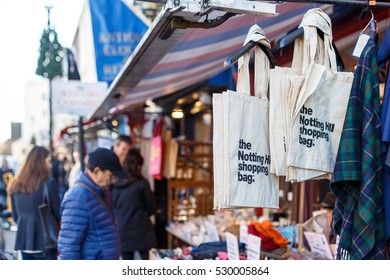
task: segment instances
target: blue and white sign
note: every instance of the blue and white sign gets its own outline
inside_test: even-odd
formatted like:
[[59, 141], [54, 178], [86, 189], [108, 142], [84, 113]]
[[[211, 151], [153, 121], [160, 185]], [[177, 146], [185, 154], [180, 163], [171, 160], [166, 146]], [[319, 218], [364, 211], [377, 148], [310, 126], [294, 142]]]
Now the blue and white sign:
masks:
[[94, 43], [98, 81], [105, 81], [110, 85], [128, 58], [134, 50], [148, 28], [147, 24], [143, 21], [124, 3], [120, 0], [89, 0], [91, 14]]

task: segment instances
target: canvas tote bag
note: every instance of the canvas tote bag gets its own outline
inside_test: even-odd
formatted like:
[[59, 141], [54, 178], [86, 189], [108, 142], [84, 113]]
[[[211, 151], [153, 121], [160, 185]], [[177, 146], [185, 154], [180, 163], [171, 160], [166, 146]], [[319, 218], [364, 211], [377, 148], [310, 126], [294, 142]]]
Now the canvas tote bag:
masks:
[[[293, 59], [291, 67], [276, 67], [270, 70], [270, 94], [272, 97], [270, 100], [270, 130], [271, 156], [273, 160], [271, 166], [271, 171], [279, 176], [286, 176], [287, 181], [292, 180], [297, 177], [295, 168], [287, 168], [287, 156], [290, 145], [290, 129], [299, 94], [304, 83], [309, 64], [309, 55], [304, 48], [304, 40], [301, 38], [294, 41], [294, 50]], [[317, 59], [318, 63], [324, 63], [324, 52], [323, 47], [319, 46], [315, 51], [317, 52]], [[319, 78], [311, 82], [314, 84], [319, 84]], [[316, 9], [312, 9], [307, 12], [311, 13]], [[315, 39], [318, 34], [315, 34]], [[322, 71], [319, 75], [321, 77]]]
[[[353, 72], [337, 72], [336, 56], [332, 44], [332, 31], [330, 18], [320, 9], [316, 8], [308, 11], [303, 18], [301, 25], [304, 29], [303, 45], [303, 52], [302, 69], [307, 69], [304, 82], [299, 92], [291, 117], [291, 121], [289, 145], [287, 149], [287, 165], [291, 168], [295, 168], [296, 181], [303, 181], [315, 178], [329, 178], [333, 171], [338, 149], [353, 79]], [[324, 33], [324, 40], [319, 39], [316, 27]]]
[[[304, 50], [304, 46], [302, 38], [294, 41], [294, 53], [291, 67], [276, 67], [270, 70], [269, 92], [272, 97], [270, 100], [270, 144], [272, 161], [271, 168], [271, 172], [279, 176], [284, 176], [291, 177], [291, 173], [296, 171], [287, 168], [287, 156], [290, 140], [290, 133], [291, 121], [296, 105], [299, 93], [304, 83], [308, 65], [308, 60], [306, 52]], [[316, 50], [322, 53], [321, 47]], [[324, 55], [318, 55], [319, 58]]]
[[218, 210], [222, 208], [225, 203], [223, 203], [223, 196], [224, 198], [223, 190], [223, 186], [224, 170], [223, 166], [224, 154], [224, 140], [223, 117], [223, 94], [227, 94], [224, 91], [222, 94], [214, 93], [212, 97], [213, 123], [213, 168], [214, 190], [214, 209]]
[[[270, 99], [270, 114], [269, 118], [270, 122], [270, 147], [272, 160], [271, 165], [271, 172], [279, 176], [287, 176], [287, 150], [290, 136], [288, 132], [291, 125], [290, 122], [292, 112], [291, 108], [295, 108], [295, 103], [301, 87], [304, 81], [304, 75], [299, 75], [297, 69], [289, 67], [276, 67], [270, 70], [270, 77], [269, 81], [270, 85], [269, 89], [271, 98]], [[301, 52], [297, 51], [298, 55], [301, 55]]]
[[[238, 60], [238, 69], [237, 92], [233, 91], [213, 95], [214, 125], [214, 136], [213, 140], [214, 150], [214, 166], [215, 189], [217, 196], [214, 201], [215, 208], [256, 207], [279, 208], [279, 184], [278, 179], [275, 175], [270, 173], [270, 166], [271, 160], [269, 142], [269, 109], [268, 92], [269, 60], [259, 47], [255, 47], [255, 69], [254, 90], [255, 96], [250, 95], [249, 63], [250, 57], [249, 52]], [[251, 41], [255, 41], [270, 47], [269, 41], [265, 38], [264, 31], [255, 24], [248, 32], [244, 45]]]

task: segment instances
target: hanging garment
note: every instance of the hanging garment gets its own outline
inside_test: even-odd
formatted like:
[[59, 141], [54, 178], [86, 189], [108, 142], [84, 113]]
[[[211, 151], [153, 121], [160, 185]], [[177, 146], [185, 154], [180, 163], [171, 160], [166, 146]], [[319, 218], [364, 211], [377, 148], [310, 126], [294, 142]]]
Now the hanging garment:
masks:
[[149, 174], [158, 180], [161, 180], [163, 176], [163, 169], [164, 147], [162, 135], [163, 131], [163, 120], [162, 116], [159, 116], [159, 117], [154, 125], [153, 132], [153, 136], [150, 141], [150, 153], [149, 170]]
[[376, 47], [375, 40], [370, 38], [359, 59], [355, 74], [337, 158], [334, 171], [334, 177], [330, 187], [336, 198], [336, 203], [334, 211], [334, 231], [340, 238], [337, 255], [338, 259], [387, 259], [386, 245], [383, 194], [381, 140], [380, 105], [378, 71], [376, 56]]
[[[389, 71], [389, 67], [386, 78], [385, 88], [381, 110], [382, 139], [382, 151], [386, 159], [383, 167], [384, 177], [384, 206], [385, 210], [386, 230], [386, 239], [390, 239], [390, 153], [389, 149], [390, 139], [390, 88]], [[385, 37], [379, 48], [377, 56], [377, 64], [385, 68], [390, 58], [390, 29], [388, 29], [386, 33]]]

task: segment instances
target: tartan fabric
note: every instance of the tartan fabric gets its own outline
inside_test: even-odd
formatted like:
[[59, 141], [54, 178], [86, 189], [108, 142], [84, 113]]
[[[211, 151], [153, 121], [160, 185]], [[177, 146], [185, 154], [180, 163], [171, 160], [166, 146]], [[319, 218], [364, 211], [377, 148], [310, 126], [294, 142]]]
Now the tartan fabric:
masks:
[[385, 227], [382, 169], [381, 134], [380, 111], [379, 83], [377, 75], [378, 71], [376, 59], [376, 46], [374, 40], [370, 38], [359, 59], [355, 74], [344, 125], [334, 171], [334, 175], [331, 189], [336, 197], [333, 226], [335, 233], [340, 236], [338, 259], [387, 259]]

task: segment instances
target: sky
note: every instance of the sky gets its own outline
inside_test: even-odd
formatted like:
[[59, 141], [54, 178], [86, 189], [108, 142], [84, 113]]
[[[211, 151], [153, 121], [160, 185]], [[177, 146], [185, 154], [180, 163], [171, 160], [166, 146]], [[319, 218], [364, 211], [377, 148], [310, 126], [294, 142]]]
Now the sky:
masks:
[[27, 82], [39, 78], [35, 74], [36, 66], [39, 53], [39, 42], [43, 31], [47, 26], [48, 19], [46, 6], [52, 6], [50, 17], [51, 25], [57, 31], [59, 43], [64, 47], [71, 47], [85, 1], [86, 0], [0, 0], [0, 32], [1, 36], [0, 45], [0, 144], [11, 137], [11, 122], [23, 122], [24, 118], [24, 102], [25, 86]]

